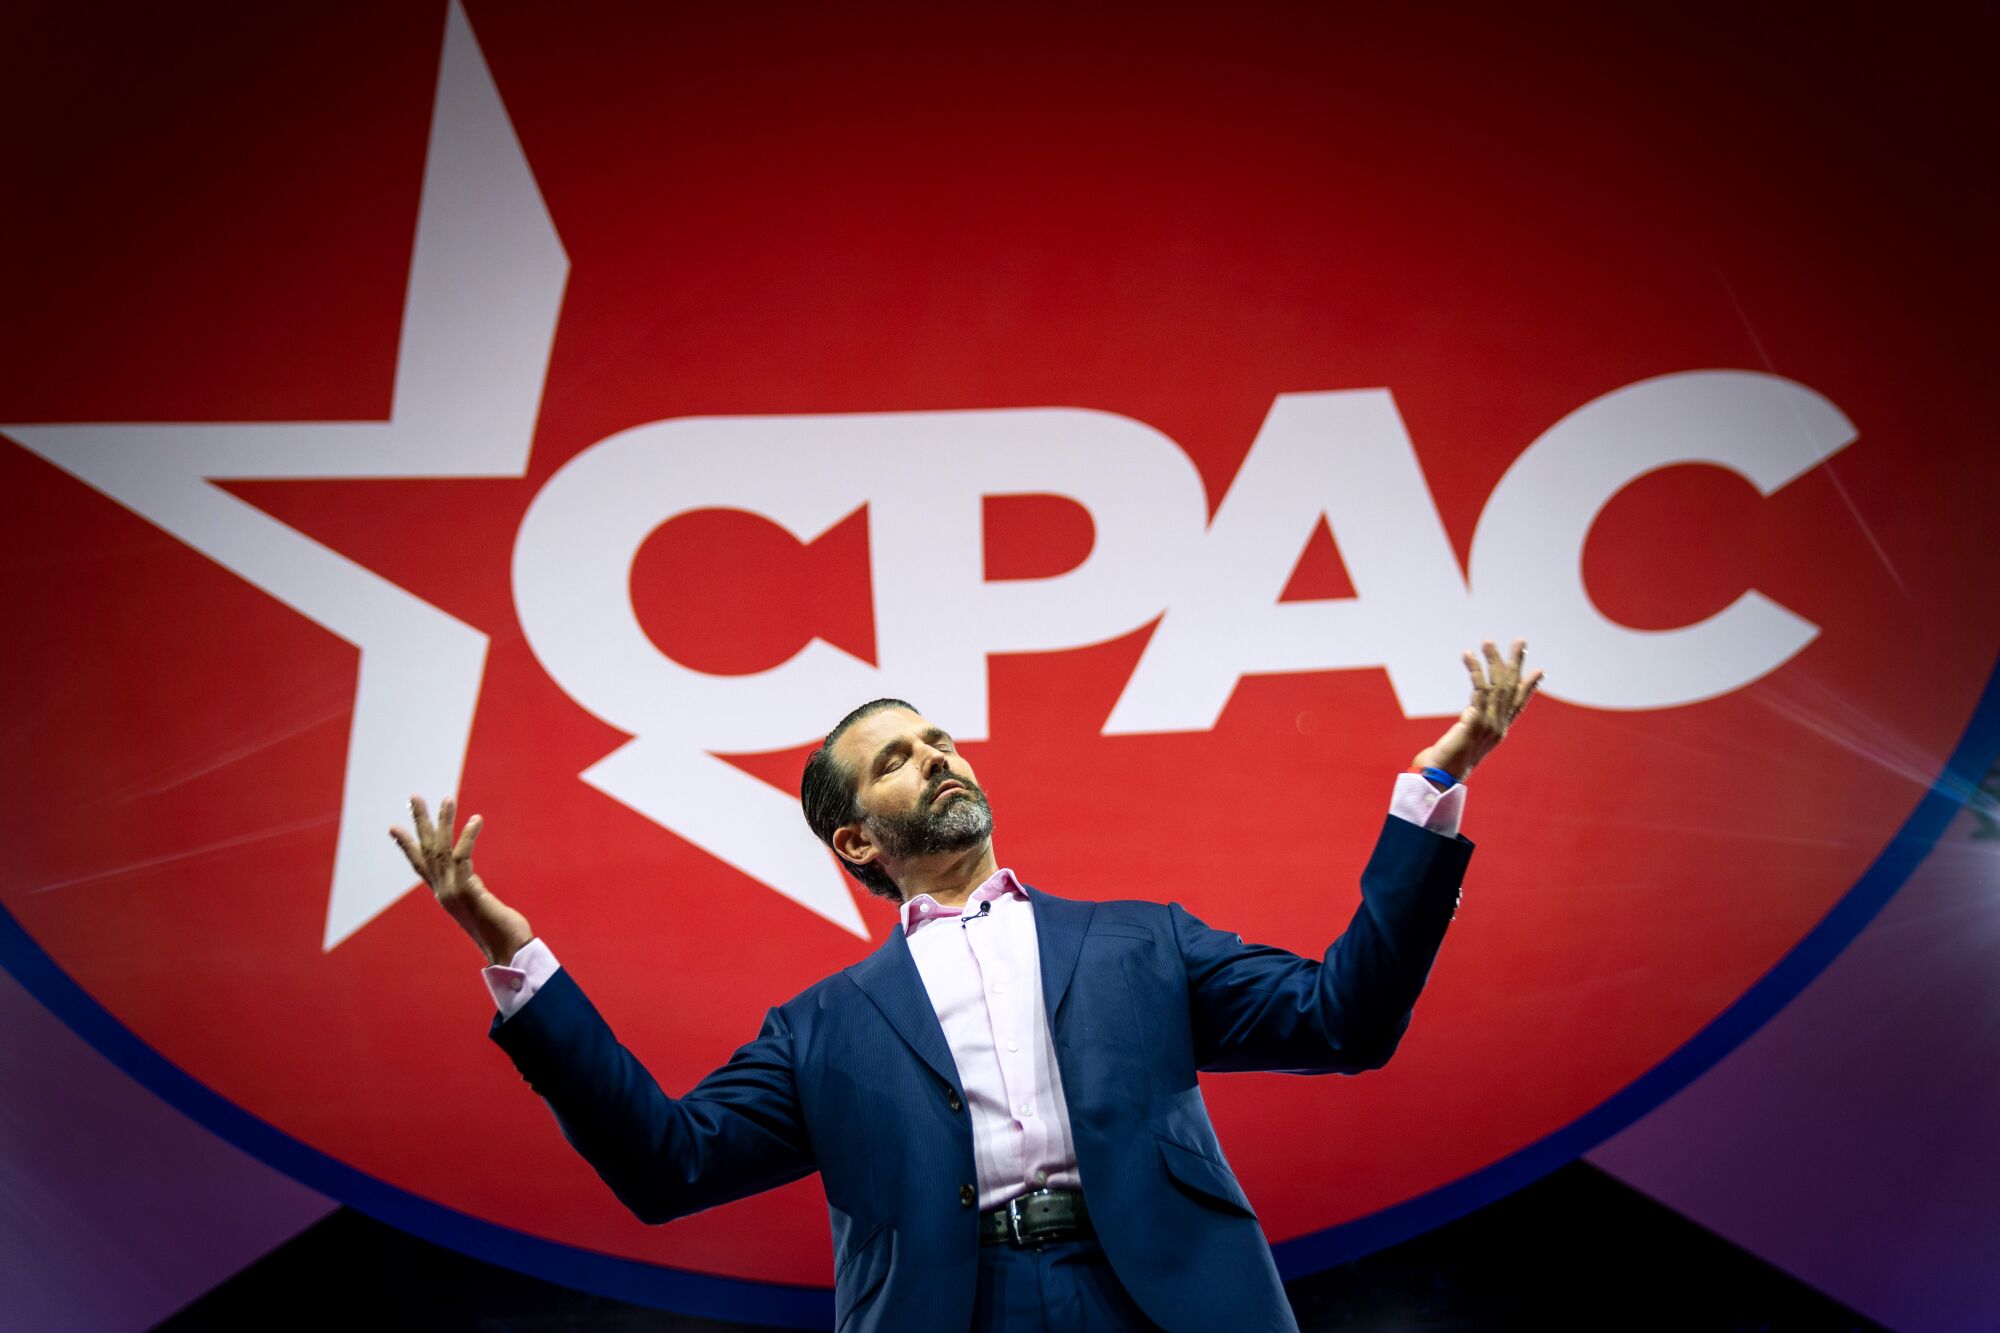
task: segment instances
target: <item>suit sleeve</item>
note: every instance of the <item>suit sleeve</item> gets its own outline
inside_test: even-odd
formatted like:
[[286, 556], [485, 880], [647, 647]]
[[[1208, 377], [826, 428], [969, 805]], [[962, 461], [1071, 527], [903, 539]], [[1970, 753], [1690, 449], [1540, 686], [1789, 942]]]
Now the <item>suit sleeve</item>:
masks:
[[553, 974], [526, 1006], [504, 1021], [496, 1015], [489, 1033], [552, 1109], [565, 1136], [619, 1198], [643, 1222], [660, 1223], [810, 1175], [816, 1167], [796, 1093], [790, 1029], [781, 1010], [770, 1010], [758, 1035], [680, 1099], [669, 1098], [642, 1064], [622, 1045], [565, 968]]
[[1356, 1073], [1384, 1065], [1399, 1043], [1458, 902], [1458, 891], [1474, 845], [1462, 836], [1447, 837], [1389, 816], [1361, 879], [1361, 901], [1348, 926], [1317, 961], [1278, 948], [1244, 943], [1242, 936], [1211, 929], [1175, 903], [1169, 909], [1187, 976], [1197, 1065], [1204, 1070], [1278, 1070], [1307, 1073]]

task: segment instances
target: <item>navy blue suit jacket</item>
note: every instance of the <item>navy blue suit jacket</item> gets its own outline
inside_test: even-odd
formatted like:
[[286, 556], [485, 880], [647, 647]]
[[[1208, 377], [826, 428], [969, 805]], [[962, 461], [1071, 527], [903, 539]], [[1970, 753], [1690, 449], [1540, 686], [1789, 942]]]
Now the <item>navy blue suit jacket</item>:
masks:
[[[1317, 961], [1209, 928], [1175, 903], [1066, 900], [1032, 889], [1045, 1001], [1089, 1212], [1113, 1269], [1142, 1309], [1166, 1328], [1295, 1329], [1267, 1242], [1218, 1142], [1196, 1082], [1198, 1069], [1353, 1073], [1381, 1066], [1397, 1046], [1454, 910], [1472, 844], [1389, 817], [1362, 878], [1362, 901], [1347, 929]], [[631, 1211], [646, 1222], [662, 1222], [819, 1172], [829, 1201], [835, 1252], [836, 1329], [968, 1328], [978, 1265], [972, 1137], [955, 1063], [900, 929], [873, 953], [768, 1012], [760, 1034], [680, 1099], [670, 1098], [615, 1037], [565, 968], [492, 1035], [556, 1113], [564, 1133]]]

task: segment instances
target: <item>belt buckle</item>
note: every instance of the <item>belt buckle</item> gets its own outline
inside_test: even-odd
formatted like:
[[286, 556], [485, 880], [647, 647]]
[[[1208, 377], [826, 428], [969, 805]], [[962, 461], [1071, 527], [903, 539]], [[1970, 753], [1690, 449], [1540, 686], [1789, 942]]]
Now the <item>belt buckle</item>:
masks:
[[1007, 1211], [1011, 1242], [1018, 1249], [1027, 1243], [1020, 1232], [1022, 1219], [1019, 1205], [1023, 1196], [1018, 1196], [1007, 1203]]

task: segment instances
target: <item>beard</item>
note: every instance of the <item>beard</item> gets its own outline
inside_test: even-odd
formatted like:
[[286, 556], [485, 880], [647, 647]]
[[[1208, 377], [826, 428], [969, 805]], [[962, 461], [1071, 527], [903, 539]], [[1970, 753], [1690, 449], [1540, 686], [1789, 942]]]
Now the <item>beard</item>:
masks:
[[983, 790], [971, 779], [954, 775], [944, 779], [962, 784], [963, 792], [946, 798], [942, 803], [927, 799], [921, 806], [898, 815], [870, 817], [867, 826], [886, 856], [900, 860], [915, 856], [962, 851], [980, 844], [990, 836], [994, 824], [989, 802]]

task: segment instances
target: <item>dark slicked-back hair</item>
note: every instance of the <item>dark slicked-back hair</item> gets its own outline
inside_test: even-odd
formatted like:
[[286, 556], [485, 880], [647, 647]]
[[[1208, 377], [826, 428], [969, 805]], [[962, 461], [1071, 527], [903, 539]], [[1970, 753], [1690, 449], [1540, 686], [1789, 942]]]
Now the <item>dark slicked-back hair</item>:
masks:
[[[834, 831], [862, 817], [857, 803], [858, 775], [835, 760], [833, 749], [846, 730], [867, 717], [886, 709], [901, 708], [916, 714], [915, 707], [902, 699], [880, 698], [864, 704], [850, 712], [826, 736], [821, 744], [809, 757], [801, 781], [801, 802], [806, 821], [815, 835], [831, 849]], [[841, 865], [871, 892], [900, 904], [903, 894], [879, 864], [857, 865], [836, 854]]]

